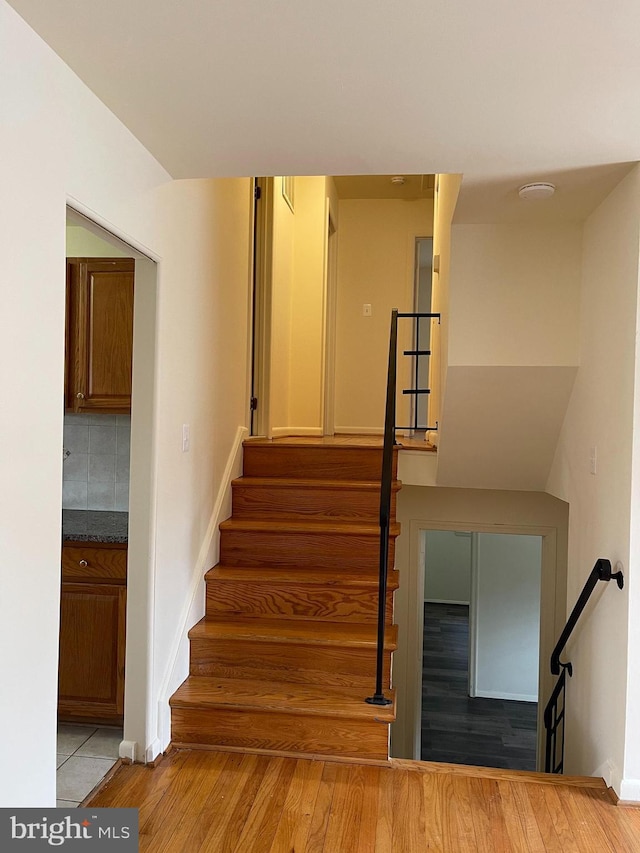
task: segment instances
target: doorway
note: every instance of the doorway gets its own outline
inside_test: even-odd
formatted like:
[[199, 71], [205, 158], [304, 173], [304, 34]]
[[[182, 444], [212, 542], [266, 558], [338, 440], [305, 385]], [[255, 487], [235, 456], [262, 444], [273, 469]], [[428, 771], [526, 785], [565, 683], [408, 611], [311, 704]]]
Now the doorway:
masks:
[[[110, 510], [127, 515], [127, 544], [111, 542], [110, 556], [124, 547], [125, 559], [116, 561], [118, 567], [122, 566], [126, 585], [118, 594], [118, 630], [126, 622], [126, 647], [124, 665], [124, 731], [108, 729], [108, 755], [98, 755], [101, 760], [118, 756], [135, 761], [146, 761], [146, 749], [153, 741], [147, 707], [148, 676], [151, 661], [149, 639], [154, 557], [153, 516], [155, 367], [158, 266], [156, 260], [118, 237], [77, 208], [67, 207], [67, 255], [86, 258], [132, 258], [135, 262], [135, 284], [133, 296], [133, 361], [130, 415], [84, 415], [81, 422], [67, 424], [75, 431], [77, 462], [87, 465], [87, 470], [77, 470], [74, 479], [66, 478], [67, 493], [81, 497], [86, 493], [88, 510], [89, 479], [92, 470], [96, 485], [94, 498], [106, 501], [92, 510], [100, 515]], [[64, 743], [63, 756], [81, 750], [75, 758], [90, 759], [95, 746], [76, 743], [77, 738], [87, 733], [83, 731], [74, 732], [71, 741]], [[95, 433], [97, 458], [90, 462], [91, 430]], [[109, 720], [105, 715], [99, 722], [109, 724]], [[96, 547], [94, 555], [97, 561], [100, 552]], [[85, 722], [79, 716], [75, 723]], [[103, 584], [105, 589], [116, 584]]]
[[542, 536], [536, 535], [489, 533], [454, 530], [422, 530], [421, 557], [424, 567], [424, 617], [422, 670], [421, 759], [522, 770], [537, 769], [537, 725], [538, 715]]

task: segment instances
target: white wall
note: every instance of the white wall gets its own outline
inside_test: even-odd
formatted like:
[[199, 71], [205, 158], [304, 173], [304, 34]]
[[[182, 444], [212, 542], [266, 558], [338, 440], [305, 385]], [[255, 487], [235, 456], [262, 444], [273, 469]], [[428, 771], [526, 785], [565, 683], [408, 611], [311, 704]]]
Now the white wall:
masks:
[[470, 660], [470, 667], [475, 670], [475, 696], [534, 702], [538, 700], [541, 566], [542, 547], [541, 538], [537, 536], [478, 533], [477, 538], [477, 563], [474, 573], [473, 612], [471, 617], [475, 644], [475, 663]]
[[471, 533], [432, 530], [425, 533], [425, 570], [424, 601], [469, 604], [471, 584]]
[[578, 223], [544, 226], [453, 224], [452, 233], [448, 364], [453, 365], [547, 366], [576, 365], [578, 357], [579, 304], [582, 228]]
[[[580, 365], [546, 489], [570, 503], [568, 605], [571, 609], [593, 565], [600, 556], [623, 563], [629, 584], [622, 593], [612, 584], [597, 589], [564, 658], [574, 663], [574, 676], [568, 687], [567, 712], [566, 768], [568, 773], [601, 773], [622, 797], [640, 799], [640, 735], [638, 731], [638, 678], [636, 633], [628, 656], [629, 625], [638, 625], [637, 596], [629, 606], [636, 579], [638, 554], [630, 548], [634, 410], [634, 375], [637, 323], [638, 261], [640, 221], [640, 170], [636, 167], [599, 206], [585, 223], [583, 245], [580, 330]], [[597, 474], [591, 474], [590, 455], [597, 446]], [[631, 703], [625, 711], [627, 689]]]
[[294, 259], [294, 284], [292, 294], [291, 356], [289, 360], [290, 380], [290, 399], [289, 424], [295, 432], [315, 431], [322, 435], [324, 378], [325, 310], [325, 261], [327, 232], [326, 209], [326, 179], [322, 177], [296, 177]]
[[442, 350], [446, 362], [447, 384], [441, 407], [437, 483], [448, 486], [533, 490], [545, 488], [579, 360], [578, 340], [582, 234], [580, 223], [548, 225], [452, 225], [447, 351]]
[[293, 212], [282, 195], [282, 178], [277, 176], [274, 180], [273, 205], [273, 243], [271, 291], [272, 295], [271, 330], [270, 419], [272, 435], [306, 434], [322, 435], [324, 377], [325, 313], [326, 192], [327, 182], [325, 177], [294, 177], [295, 200]]
[[[337, 299], [335, 424], [337, 432], [381, 432], [383, 428], [391, 310], [395, 308], [407, 311], [413, 310], [414, 288], [415, 237], [431, 236], [433, 224], [433, 206], [430, 200], [403, 201], [380, 199], [344, 199], [339, 204], [338, 290]], [[410, 370], [410, 359], [402, 359], [406, 364], [399, 364], [399, 377], [407, 388], [405, 374]], [[399, 396], [398, 412], [408, 417], [408, 400]], [[363, 304], [372, 304], [372, 317], [363, 317]], [[408, 335], [407, 344], [410, 340], [410, 326], [399, 326], [399, 335]]]
[[[55, 747], [61, 522], [65, 257], [65, 204], [70, 198], [134, 245], [159, 260], [155, 423], [144, 439], [153, 452], [149, 542], [155, 541], [155, 563], [136, 568], [144, 576], [149, 612], [138, 615], [152, 626], [141, 639], [152, 656], [147, 693], [148, 745], [156, 739], [159, 684], [173, 639], [181, 627], [186, 589], [190, 587], [196, 555], [202, 550], [223, 470], [240, 425], [245, 423], [247, 406], [246, 340], [249, 242], [249, 182], [244, 180], [172, 182], [169, 175], [38, 37], [0, 0], [0, 184], [0, 237], [2, 252], [3, 333], [0, 337], [0, 379], [5, 402], [0, 420], [3, 486], [0, 511], [4, 609], [0, 627], [0, 646], [7, 651], [1, 663], [4, 702], [0, 713], [3, 731], [12, 733], [6, 743], [3, 766], [12, 770], [0, 776], [0, 803], [4, 806], [49, 806], [55, 803]], [[180, 430], [183, 422], [192, 424], [192, 449], [189, 455], [180, 452]], [[8, 415], [14, 406], [21, 410], [20, 422]], [[39, 484], [36, 502], [32, 486], [36, 472]], [[39, 626], [37, 631], [24, 631], [25, 623]]]

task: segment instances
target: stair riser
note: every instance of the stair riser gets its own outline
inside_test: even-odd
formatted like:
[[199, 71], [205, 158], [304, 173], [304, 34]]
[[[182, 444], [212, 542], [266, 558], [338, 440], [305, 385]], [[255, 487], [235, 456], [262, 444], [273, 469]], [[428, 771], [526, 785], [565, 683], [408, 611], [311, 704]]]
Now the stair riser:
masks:
[[[380, 496], [378, 490], [336, 489], [313, 489], [290, 486], [280, 488], [265, 486], [246, 486], [239, 483], [233, 485], [233, 518], [248, 518], [297, 519], [308, 518], [314, 520], [348, 519], [370, 523], [378, 523]], [[394, 491], [392, 498], [391, 520], [395, 522], [396, 512], [396, 496]]]
[[312, 754], [386, 760], [387, 756], [389, 725], [385, 723], [268, 712], [230, 711], [223, 709], [208, 710], [175, 708], [172, 712], [172, 740], [175, 745], [204, 745], [305, 753]]
[[[375, 684], [376, 656], [374, 648], [346, 648], [286, 643], [262, 642], [258, 640], [208, 640], [193, 638], [191, 642], [190, 675], [279, 681], [302, 684], [308, 683], [341, 686], [362, 686], [364, 695], [369, 695]], [[390, 682], [391, 653], [385, 651], [383, 685], [388, 688]]]
[[[209, 616], [222, 614], [268, 618], [280, 616], [291, 619], [343, 620], [347, 622], [376, 622], [378, 611], [378, 594], [376, 589], [355, 589], [351, 587], [310, 587], [303, 584], [253, 584], [240, 581], [229, 581], [211, 580], [207, 585], [206, 611]], [[386, 605], [386, 620], [391, 624], [393, 609], [393, 591], [388, 591]]]
[[[372, 568], [379, 564], [379, 538], [375, 535], [353, 535], [337, 533], [315, 533], [306, 531], [302, 533], [289, 533], [258, 531], [221, 530], [220, 547], [220, 562], [228, 566], [260, 566], [333, 568], [339, 566], [346, 568]], [[394, 566], [395, 537], [391, 537], [389, 548], [389, 565]]]
[[[273, 477], [293, 479], [313, 479], [379, 481], [381, 477], [382, 455], [382, 448], [361, 448], [333, 446], [321, 447], [289, 447], [276, 444], [262, 445], [249, 442], [244, 446], [243, 471], [245, 476], [260, 477]], [[396, 479], [397, 452], [394, 456], [394, 465], [393, 478]]]

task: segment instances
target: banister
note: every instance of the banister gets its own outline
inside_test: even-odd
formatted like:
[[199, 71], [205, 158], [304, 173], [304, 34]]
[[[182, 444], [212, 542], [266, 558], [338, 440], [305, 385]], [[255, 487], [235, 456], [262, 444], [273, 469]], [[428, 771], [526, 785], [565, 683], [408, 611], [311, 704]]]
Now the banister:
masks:
[[624, 581], [622, 570], [612, 574], [611, 561], [599, 557], [590, 573], [553, 651], [551, 657], [551, 673], [558, 676], [562, 666], [571, 666], [571, 664], [563, 664], [560, 660], [560, 655], [564, 649], [595, 587], [599, 581], [608, 582], [615, 578], [619, 588], [623, 589]]
[[[590, 573], [552, 653], [550, 662], [551, 674], [559, 676], [544, 710], [543, 718], [546, 731], [545, 772], [562, 773], [564, 766], [565, 713], [566, 677], [571, 677], [573, 673], [572, 663], [561, 661], [560, 657], [594, 589], [599, 581], [608, 582], [614, 578], [620, 590], [624, 585], [624, 576], [621, 570], [612, 573], [611, 561], [599, 557]], [[558, 755], [558, 730], [561, 730], [560, 746]], [[559, 711], [560, 701], [563, 705]]]
[[430, 350], [421, 350], [419, 346], [419, 319], [440, 319], [440, 314], [432, 313], [400, 313], [397, 309], [393, 309], [391, 315], [389, 350], [382, 463], [379, 519], [380, 525], [380, 540], [376, 672], [376, 683], [374, 695], [365, 699], [367, 703], [377, 705], [391, 705], [391, 700], [385, 697], [383, 691], [384, 638], [385, 634], [389, 542], [393, 472], [393, 458], [396, 429], [437, 429], [437, 427], [419, 426], [417, 418], [417, 407], [414, 416], [414, 424], [410, 427], [397, 427], [396, 420], [397, 362], [397, 338], [398, 318], [410, 318], [416, 321], [415, 349], [405, 351], [404, 355], [410, 355], [416, 357], [415, 378], [416, 388], [403, 390], [403, 394], [429, 394], [428, 390], [417, 388], [418, 377], [417, 358], [430, 356]]
[[381, 527], [380, 544], [377, 651], [376, 668], [376, 683], [374, 695], [366, 699], [367, 704], [386, 705], [391, 704], [391, 700], [384, 696], [382, 685], [386, 610], [386, 596], [388, 568], [389, 533], [393, 467], [393, 449], [395, 441], [395, 418], [396, 396], [397, 329], [398, 309], [393, 309], [391, 317], [384, 436], [382, 463], [379, 522]]

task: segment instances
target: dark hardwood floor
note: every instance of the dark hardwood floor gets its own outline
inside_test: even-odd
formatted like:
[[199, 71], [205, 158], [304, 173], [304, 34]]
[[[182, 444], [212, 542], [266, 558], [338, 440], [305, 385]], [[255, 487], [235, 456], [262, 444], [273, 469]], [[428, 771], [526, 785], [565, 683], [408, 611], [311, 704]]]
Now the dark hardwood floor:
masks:
[[518, 770], [536, 770], [536, 745], [537, 703], [468, 697], [468, 681], [469, 606], [425, 603], [425, 624], [423, 650], [422, 760], [476, 765]]

